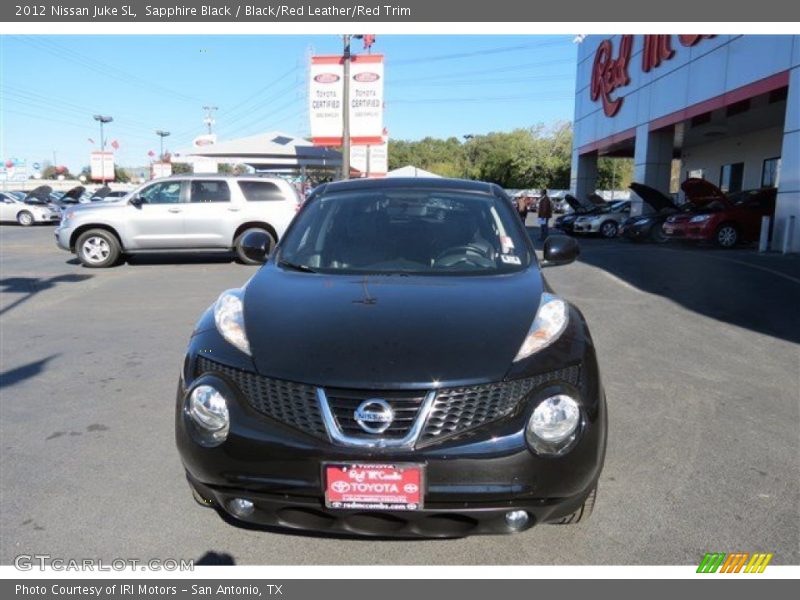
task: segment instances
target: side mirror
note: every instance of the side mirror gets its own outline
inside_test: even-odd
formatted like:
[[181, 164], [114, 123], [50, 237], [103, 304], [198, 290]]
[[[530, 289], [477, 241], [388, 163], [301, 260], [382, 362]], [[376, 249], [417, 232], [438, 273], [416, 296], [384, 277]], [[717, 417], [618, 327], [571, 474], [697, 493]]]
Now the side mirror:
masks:
[[268, 235], [262, 231], [251, 231], [243, 237], [240, 247], [244, 256], [253, 261], [259, 263], [265, 263], [269, 255], [270, 249], [271, 241]]
[[143, 199], [137, 194], [138, 195], [134, 195], [129, 199], [129, 203], [134, 206], [139, 207], [144, 203]]
[[580, 255], [580, 248], [578, 243], [574, 238], [563, 235], [550, 236], [544, 241], [542, 267], [558, 266], [568, 264], [574, 261]]

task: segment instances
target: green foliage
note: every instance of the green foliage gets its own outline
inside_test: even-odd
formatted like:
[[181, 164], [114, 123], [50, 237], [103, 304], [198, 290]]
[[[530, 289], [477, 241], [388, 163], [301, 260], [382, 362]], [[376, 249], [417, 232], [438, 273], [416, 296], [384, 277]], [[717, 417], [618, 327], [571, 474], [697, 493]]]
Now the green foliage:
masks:
[[[569, 189], [572, 146], [572, 125], [568, 122], [560, 122], [548, 127], [540, 124], [532, 128], [470, 136], [463, 142], [456, 138], [440, 139], [428, 137], [417, 141], [389, 140], [389, 168], [393, 169], [408, 165], [413, 165], [447, 177], [459, 177], [494, 182], [504, 187], [524, 189], [534, 188]], [[631, 181], [633, 170], [632, 160], [601, 158], [598, 165], [598, 189], [611, 189], [612, 183], [616, 181], [616, 189], [624, 189]]]

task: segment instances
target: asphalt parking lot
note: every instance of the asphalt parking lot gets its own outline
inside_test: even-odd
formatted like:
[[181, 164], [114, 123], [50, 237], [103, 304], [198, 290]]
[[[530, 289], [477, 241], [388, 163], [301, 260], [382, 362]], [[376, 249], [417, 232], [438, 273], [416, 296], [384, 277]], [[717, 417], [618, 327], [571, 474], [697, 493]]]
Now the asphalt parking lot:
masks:
[[235, 528], [191, 500], [173, 439], [173, 397], [184, 348], [195, 320], [223, 289], [241, 285], [255, 271], [220, 255], [146, 256], [109, 270], [88, 270], [54, 246], [52, 227], [1, 226], [0, 235], [0, 316], [2, 323], [0, 399], [0, 564], [11, 564], [16, 555], [43, 553], [62, 558], [175, 558], [232, 561], [238, 564], [696, 564], [706, 551], [774, 552], [773, 564], [800, 563], [800, 258], [679, 246], [636, 246], [619, 241], [584, 240], [581, 259], [573, 265], [545, 271], [553, 288], [583, 309], [593, 331], [608, 397], [610, 423], [608, 452], [594, 516], [582, 526], [539, 526], [523, 534], [440, 541], [376, 541]]

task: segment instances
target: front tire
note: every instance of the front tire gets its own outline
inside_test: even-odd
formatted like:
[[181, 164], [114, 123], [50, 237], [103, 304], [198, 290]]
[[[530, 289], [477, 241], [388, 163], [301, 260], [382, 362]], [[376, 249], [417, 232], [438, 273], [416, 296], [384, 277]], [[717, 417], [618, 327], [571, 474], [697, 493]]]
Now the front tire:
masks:
[[651, 227], [650, 234], [650, 239], [655, 243], [665, 243], [669, 240], [668, 236], [664, 233], [662, 224], [656, 223]]
[[588, 520], [593, 511], [596, 499], [597, 487], [596, 485], [591, 491], [579, 509], [569, 515], [552, 522], [552, 524], [559, 525], [565, 525], [576, 524]]
[[729, 249], [733, 247], [738, 243], [739, 237], [739, 233], [736, 227], [730, 223], [725, 223], [718, 228], [715, 235], [715, 241], [718, 247]]
[[20, 226], [27, 227], [33, 225], [34, 221], [33, 215], [28, 211], [23, 210], [17, 214], [17, 221]]
[[105, 230], [99, 229], [94, 229], [81, 234], [77, 240], [75, 246], [75, 251], [78, 258], [83, 265], [88, 268], [106, 268], [115, 264], [119, 259], [121, 252], [119, 244], [115, 236], [111, 233]]
[[618, 226], [615, 221], [609, 220], [610, 221], [603, 222], [600, 227], [600, 233], [604, 238], [609, 239], [616, 237], [618, 232]]
[[255, 231], [263, 232], [269, 238], [269, 251], [268, 255], [271, 254], [276, 244], [275, 238], [268, 230], [258, 227], [251, 227], [241, 232], [234, 241], [234, 250], [238, 259], [242, 264], [249, 265], [255, 265], [260, 263], [249, 258], [245, 255], [241, 246], [244, 238], [247, 233]]

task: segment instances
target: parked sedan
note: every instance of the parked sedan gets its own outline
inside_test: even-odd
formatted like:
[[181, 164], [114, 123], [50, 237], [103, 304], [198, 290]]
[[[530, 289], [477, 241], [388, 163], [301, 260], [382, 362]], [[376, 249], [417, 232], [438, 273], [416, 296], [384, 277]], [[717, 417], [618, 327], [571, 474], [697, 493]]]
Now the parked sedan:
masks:
[[669, 238], [702, 241], [711, 241], [723, 248], [731, 248], [742, 242], [750, 242], [758, 240], [760, 235], [762, 218], [766, 216], [773, 217], [775, 209], [776, 188], [765, 188], [726, 194], [715, 185], [703, 179], [689, 178], [680, 185], [687, 199], [693, 206], [693, 212], [674, 215], [667, 218], [663, 228], [664, 232]]
[[22, 201], [17, 199], [11, 195], [4, 192], [0, 194], [0, 221], [7, 222], [15, 222], [22, 226], [30, 226], [35, 223], [52, 222], [57, 222], [60, 218], [60, 214], [50, 209], [46, 204], [40, 203]]
[[574, 226], [574, 233], [598, 233], [606, 238], [613, 238], [617, 236], [621, 223], [630, 215], [630, 201], [625, 200], [612, 203], [605, 207], [600, 208], [596, 214], [581, 216], [576, 219]]
[[572, 210], [570, 213], [557, 217], [554, 224], [554, 227], [570, 235], [574, 232], [574, 225], [578, 217], [586, 215], [597, 214], [602, 207], [607, 206], [607, 203], [600, 198], [600, 203], [594, 199], [600, 196], [592, 195], [586, 200], [582, 202], [574, 196], [570, 194], [566, 194], [564, 200]]
[[266, 232], [247, 233], [242, 248], [252, 260], [266, 263], [242, 288], [225, 291], [195, 326], [179, 381], [175, 420], [177, 444], [195, 500], [243, 522], [325, 532], [404, 537], [455, 537], [481, 533], [514, 533], [540, 523], [576, 524], [591, 513], [606, 447], [606, 404], [593, 343], [580, 310], [552, 292], [541, 268], [571, 262], [579, 254], [576, 240], [561, 235], [546, 239], [542, 264], [502, 188], [487, 183], [444, 179], [362, 179], [321, 185], [305, 203], [271, 258]]
[[672, 197], [646, 185], [633, 182], [629, 187], [641, 198], [645, 211], [640, 215], [630, 217], [623, 221], [620, 227], [620, 234], [633, 241], [650, 241], [658, 243], [666, 242], [668, 238], [662, 228], [667, 218], [683, 210], [689, 210], [689, 207], [682, 207], [676, 204]]

